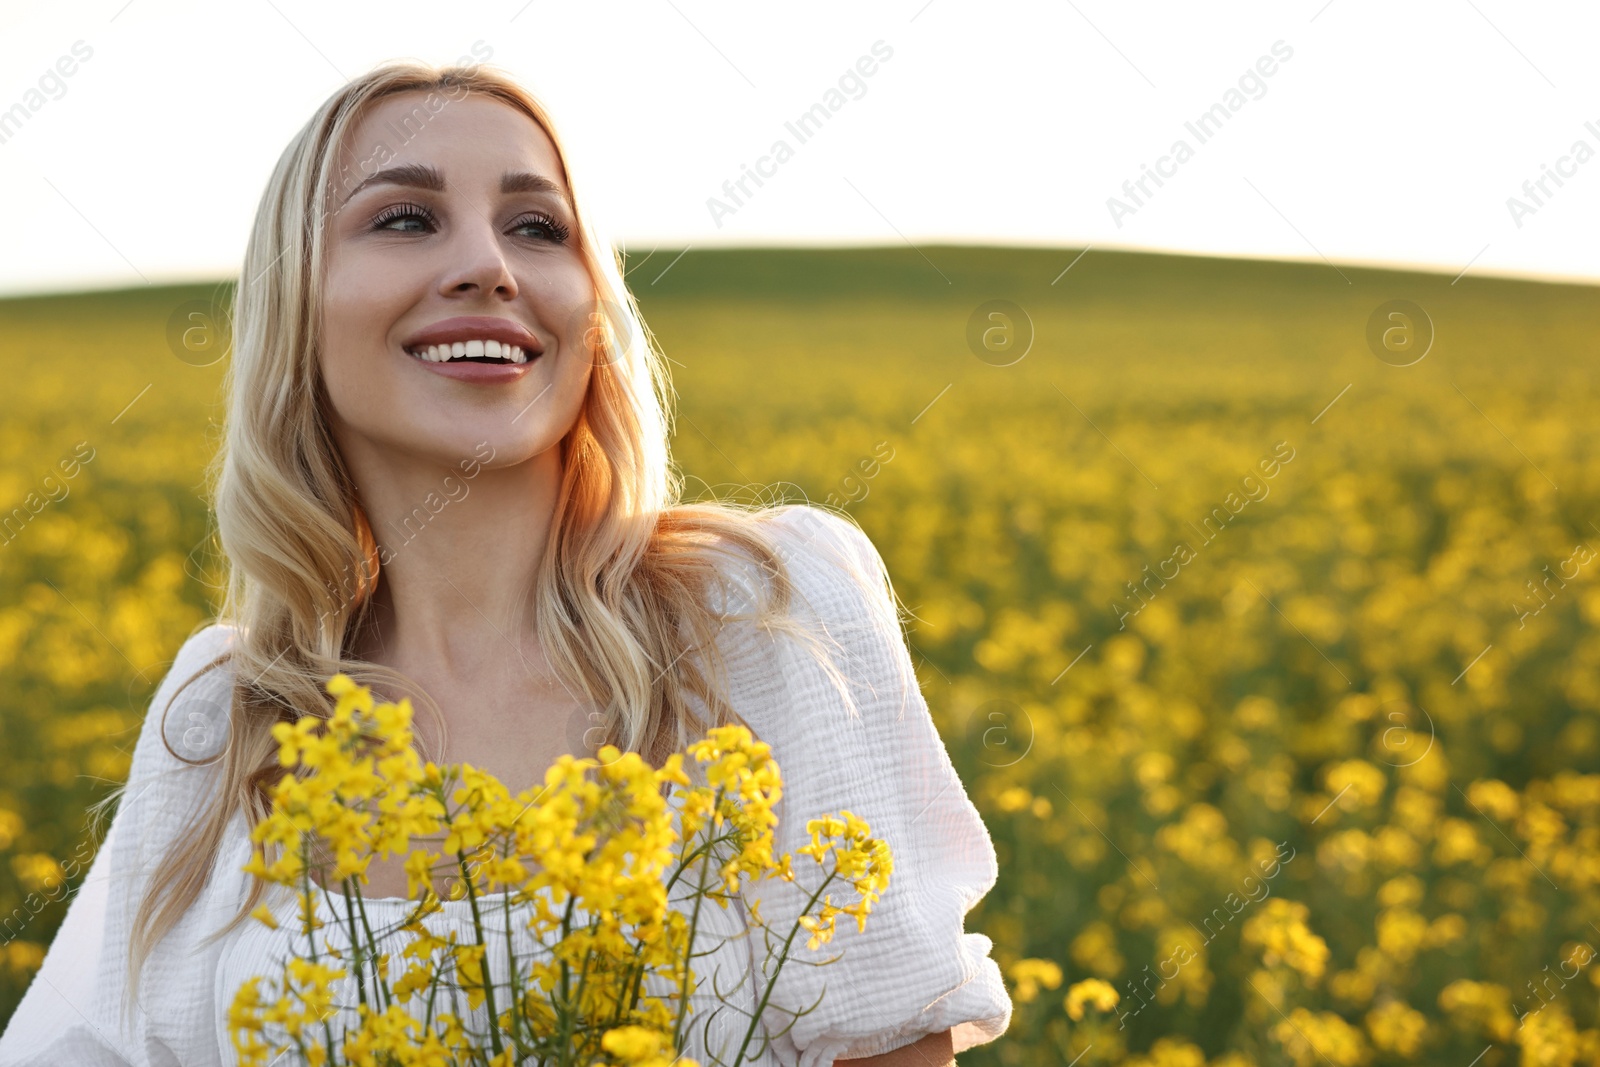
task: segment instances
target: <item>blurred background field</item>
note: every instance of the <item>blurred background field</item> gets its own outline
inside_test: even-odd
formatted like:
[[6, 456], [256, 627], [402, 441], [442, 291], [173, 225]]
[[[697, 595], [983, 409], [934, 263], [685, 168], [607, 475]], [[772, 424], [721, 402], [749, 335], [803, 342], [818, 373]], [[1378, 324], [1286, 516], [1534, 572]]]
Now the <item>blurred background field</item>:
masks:
[[[695, 495], [804, 499], [849, 510], [881, 548], [913, 621], [908, 635], [929, 704], [1000, 854], [1000, 883], [968, 917], [1013, 981], [1018, 1013], [1006, 1038], [961, 1056], [963, 1064], [1472, 1065], [1600, 1063], [1600, 432], [1596, 418], [1600, 293], [1589, 287], [1296, 264], [1067, 250], [928, 247], [918, 249], [635, 253], [629, 275], [680, 391], [677, 454]], [[191, 302], [225, 302], [225, 285], [0, 301], [0, 524], [0, 693], [0, 1022], [12, 1012], [66, 907], [47, 887], [78, 879], [98, 839], [83, 810], [122, 778], [146, 702], [184, 637], [213, 610], [202, 468], [216, 441], [222, 363], [169, 343], [173, 313]], [[1380, 359], [1367, 340], [1373, 311], [1399, 298], [1425, 309], [1435, 334], [1421, 360]], [[1068, 988], [1095, 978], [1120, 995], [1110, 1011], [1066, 1003]]]

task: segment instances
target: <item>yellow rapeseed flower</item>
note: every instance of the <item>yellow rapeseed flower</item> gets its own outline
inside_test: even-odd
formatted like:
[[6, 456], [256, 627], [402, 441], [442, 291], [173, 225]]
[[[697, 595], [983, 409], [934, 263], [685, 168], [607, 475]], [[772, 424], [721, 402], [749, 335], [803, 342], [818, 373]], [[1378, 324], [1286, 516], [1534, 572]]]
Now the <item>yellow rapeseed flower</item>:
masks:
[[1110, 1012], [1119, 1003], [1119, 995], [1110, 984], [1100, 979], [1088, 979], [1072, 984], [1064, 998], [1063, 1006], [1069, 1017], [1075, 1021], [1082, 1020], [1086, 1004], [1100, 1012]]

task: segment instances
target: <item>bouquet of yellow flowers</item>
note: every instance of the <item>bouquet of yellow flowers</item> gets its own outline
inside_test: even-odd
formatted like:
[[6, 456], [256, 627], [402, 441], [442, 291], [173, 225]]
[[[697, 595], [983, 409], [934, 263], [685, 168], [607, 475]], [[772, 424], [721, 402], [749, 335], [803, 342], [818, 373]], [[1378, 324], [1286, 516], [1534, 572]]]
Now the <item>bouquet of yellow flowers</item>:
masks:
[[[689, 749], [699, 782], [686, 773], [683, 753], [675, 753], [659, 769], [608, 744], [596, 759], [561, 756], [540, 788], [514, 796], [495, 777], [470, 766], [424, 764], [412, 744], [410, 700], [383, 704], [342, 672], [327, 683], [337, 705], [329, 718], [309, 716], [273, 728], [285, 773], [272, 788], [270, 812], [251, 830], [256, 851], [245, 869], [294, 894], [299, 927], [281, 974], [254, 976], [238, 989], [229, 1013], [230, 1037], [243, 1065], [297, 1062], [313, 1065], [615, 1065], [699, 1067], [681, 1054], [696, 980], [690, 964], [702, 905], [708, 897], [725, 910], [746, 880], [796, 879], [792, 855], [773, 856], [774, 805], [781, 796], [781, 776], [768, 748], [741, 726], [719, 727]], [[893, 870], [889, 848], [859, 819], [845, 811], [807, 822], [810, 844], [798, 849], [824, 871], [792, 928], [767, 943], [776, 960], [730, 1067], [760, 1051], [759, 1018], [801, 929], [812, 949], [832, 939], [838, 914], [850, 915], [861, 929]], [[405, 910], [387, 926], [371, 920], [362, 890], [372, 858], [403, 855], [409, 888]], [[470, 936], [442, 932], [428, 921], [444, 909], [433, 881], [449, 876], [448, 897], [470, 906]], [[274, 906], [263, 904], [252, 917], [280, 929]], [[835, 906], [831, 886], [853, 888], [855, 901]], [[756, 907], [749, 924], [766, 928]]]

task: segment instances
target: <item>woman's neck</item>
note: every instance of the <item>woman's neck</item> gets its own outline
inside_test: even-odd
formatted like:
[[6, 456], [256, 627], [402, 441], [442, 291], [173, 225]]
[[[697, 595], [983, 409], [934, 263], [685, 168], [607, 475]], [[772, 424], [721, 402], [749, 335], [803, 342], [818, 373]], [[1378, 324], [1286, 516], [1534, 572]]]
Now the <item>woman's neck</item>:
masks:
[[548, 542], [561, 471], [556, 449], [512, 467], [491, 469], [475, 462], [458, 469], [388, 463], [359, 482], [363, 507], [379, 547], [380, 579], [372, 607], [373, 619], [357, 655], [411, 674], [442, 678], [481, 675], [485, 667], [513, 655], [521, 659], [534, 652], [536, 636], [519, 623], [529, 618], [527, 600]]

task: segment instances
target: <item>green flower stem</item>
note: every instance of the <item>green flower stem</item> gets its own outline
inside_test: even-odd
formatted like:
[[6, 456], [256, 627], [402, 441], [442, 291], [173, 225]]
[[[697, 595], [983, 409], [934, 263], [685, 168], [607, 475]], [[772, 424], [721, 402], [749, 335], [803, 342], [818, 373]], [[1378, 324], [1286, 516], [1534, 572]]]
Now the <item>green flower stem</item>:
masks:
[[[429, 993], [425, 1013], [424, 1030], [431, 1030], [433, 1023], [437, 994], [443, 979], [443, 971], [442, 960], [435, 964], [429, 982]], [[424, 888], [423, 897], [413, 915], [414, 920], [426, 928], [423, 913], [427, 898], [432, 891], [432, 879], [434, 872], [430, 865], [429, 876], [429, 885]], [[448, 816], [448, 804], [445, 794], [445, 785], [432, 787], [434, 795]], [[429, 960], [433, 960], [434, 956], [430, 953]]]
[[355, 906], [352, 900], [351, 879], [347, 877], [342, 883], [342, 893], [344, 897], [347, 922], [352, 949], [352, 958], [350, 962], [354, 970], [357, 984], [359, 1003], [363, 1006], [368, 1006], [365, 985], [365, 978], [363, 964], [363, 949], [358, 936], [355, 913]]
[[[315, 919], [314, 901], [310, 871], [310, 842], [302, 837], [300, 843], [300, 852], [302, 863], [300, 879], [304, 903], [305, 934], [308, 944], [309, 959], [314, 964], [321, 961], [316, 947], [315, 930], [312, 925]], [[328, 1053], [328, 1064], [338, 1063], [335, 1056], [335, 1040], [329, 1014], [325, 1012], [322, 1020], [325, 1042]]]
[[486, 949], [479, 964], [490, 1022], [489, 1033], [493, 1052], [498, 1057], [504, 1051], [498, 1027], [498, 1013], [496, 1008], [487, 952], [484, 928], [477, 897], [464, 852], [457, 850], [458, 863], [465, 883], [467, 896], [470, 903], [478, 945]]
[[[442, 983], [444, 969], [441, 961], [434, 966], [429, 982], [429, 993], [425, 1013], [424, 1030], [430, 1030], [433, 1025], [436, 997]], [[433, 959], [431, 954], [429, 960]]]
[[[378, 945], [365, 910], [364, 899], [361, 893], [355, 892], [354, 899], [360, 915], [361, 925], [371, 950], [375, 966], [375, 993], [380, 994], [381, 1006], [386, 1009], [393, 1004], [393, 997], [389, 985], [385, 967], [378, 949]], [[350, 880], [354, 885], [354, 878]]]
[[[583, 966], [579, 973], [576, 995], [576, 1002], [580, 1011], [583, 1003], [583, 995], [586, 985], [590, 963], [593, 958], [594, 953], [585, 953]], [[592, 1029], [590, 1025], [586, 1023], [584, 1028], [586, 1032]]]
[[304, 916], [306, 928], [305, 933], [308, 942], [309, 958], [312, 963], [320, 962], [315, 940], [315, 932], [312, 926], [314, 918], [312, 887], [312, 881], [310, 875], [310, 845], [303, 837], [300, 844], [302, 867], [300, 875], [305, 905]]
[[[787, 962], [793, 941], [801, 926], [797, 917], [786, 939], [776, 967], [758, 1004], [752, 1014], [751, 1021], [732, 1067], [738, 1067], [743, 1062], [747, 1049], [775, 987], [783, 966]], [[835, 870], [829, 873], [809, 899], [801, 915], [809, 915], [818, 900], [837, 875], [837, 865]]]
[[[512, 928], [512, 893], [508, 888], [502, 895], [509, 977], [508, 992], [511, 1002], [508, 1006], [511, 1018], [511, 1039], [521, 1056], [525, 1052], [533, 1037], [532, 1028], [523, 1011], [523, 997], [517, 994], [519, 973], [514, 951]], [[507, 836], [508, 847], [514, 848], [514, 840]], [[527, 1030], [527, 1041], [523, 1037], [523, 1030]]]
[[[568, 1066], [573, 1023], [574, 1019], [571, 1010], [570, 968], [564, 957], [561, 961], [561, 981], [560, 985], [563, 1002], [561, 1058], [558, 1062], [563, 1067]], [[569, 893], [562, 921], [562, 934], [557, 944], [565, 942], [571, 931], [571, 922], [576, 902], [576, 895]]]
[[[699, 919], [706, 891], [707, 862], [700, 862], [699, 873], [694, 905], [689, 927], [680, 991], [679, 1008], [673, 1031], [673, 1046], [675, 1050], [681, 1047], [682, 1030], [687, 1011], [691, 972], [690, 961], [692, 959]], [[714, 798], [713, 811], [719, 810], [726, 787], [721, 787]]]

